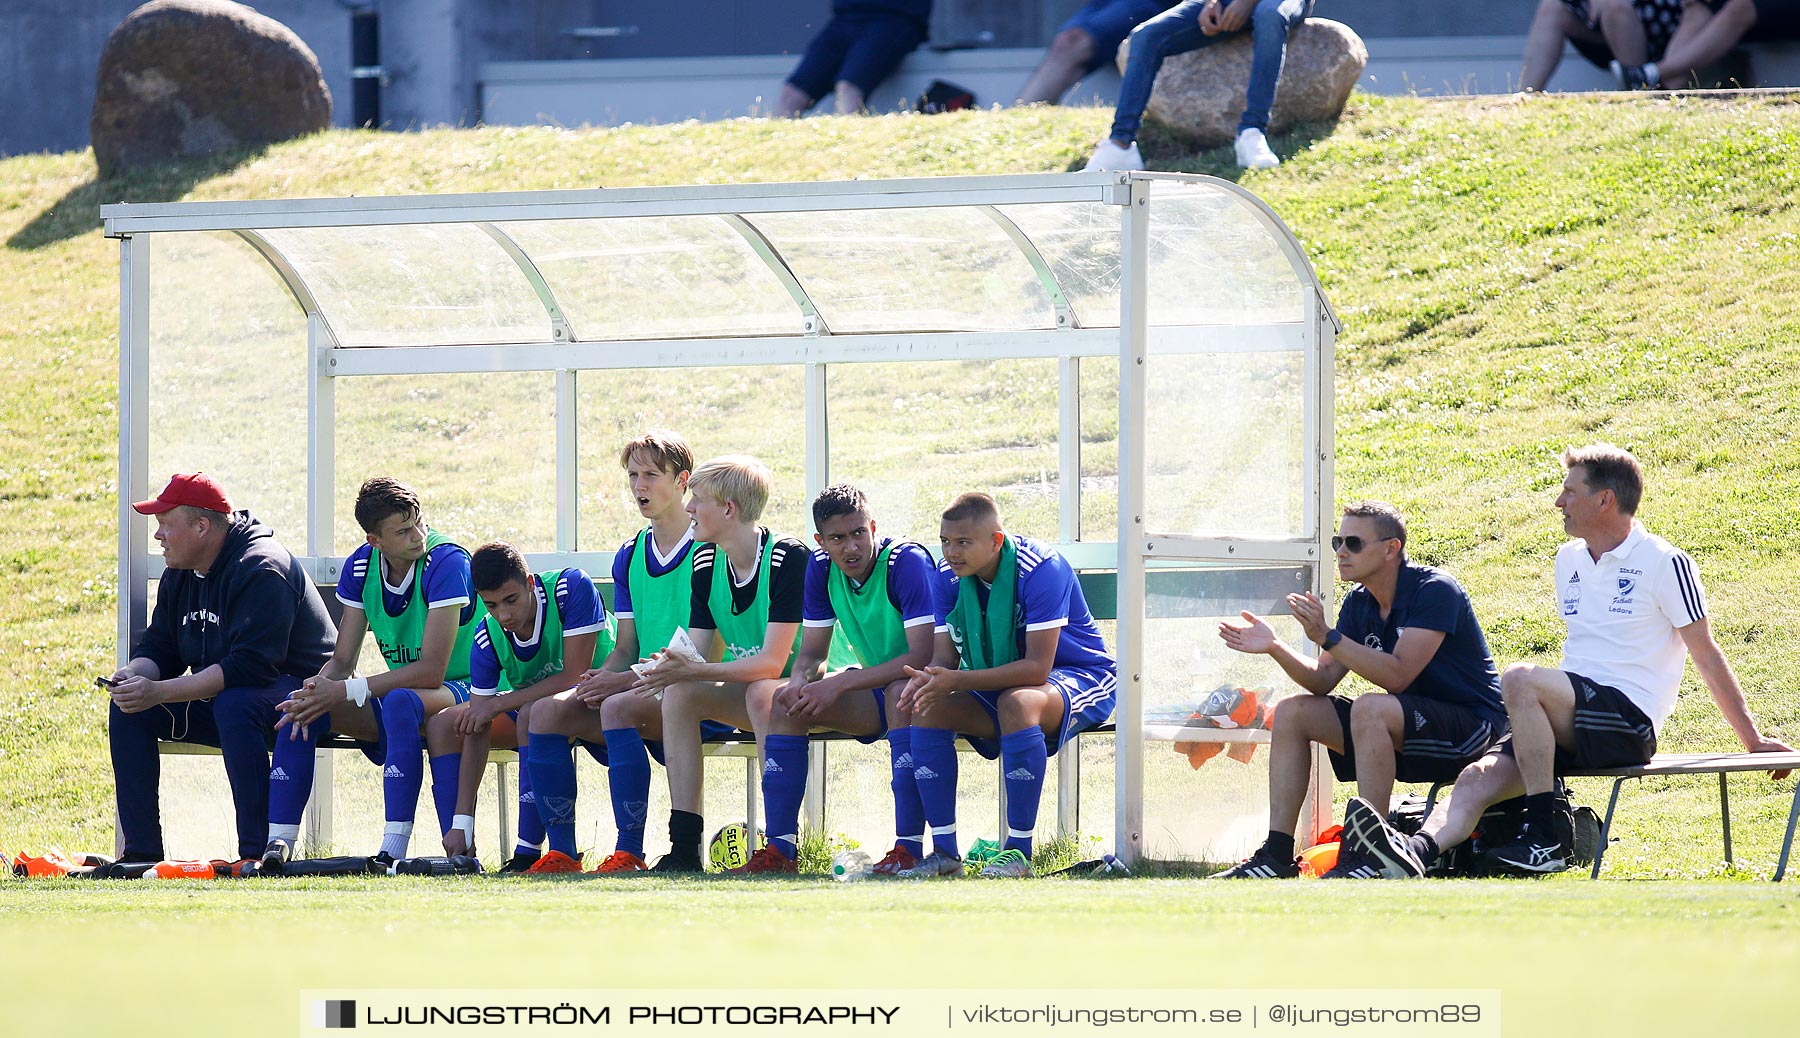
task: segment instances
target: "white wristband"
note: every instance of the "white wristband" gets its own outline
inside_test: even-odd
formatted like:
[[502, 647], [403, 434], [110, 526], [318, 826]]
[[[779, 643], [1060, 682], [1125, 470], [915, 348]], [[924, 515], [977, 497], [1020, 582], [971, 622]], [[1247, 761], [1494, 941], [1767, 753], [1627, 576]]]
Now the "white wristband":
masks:
[[345, 680], [345, 688], [347, 696], [350, 702], [359, 707], [365, 705], [370, 695], [369, 684], [367, 679], [359, 677], [352, 677]]
[[475, 818], [471, 815], [454, 815], [451, 828], [459, 830], [463, 832], [468, 843], [473, 844]]

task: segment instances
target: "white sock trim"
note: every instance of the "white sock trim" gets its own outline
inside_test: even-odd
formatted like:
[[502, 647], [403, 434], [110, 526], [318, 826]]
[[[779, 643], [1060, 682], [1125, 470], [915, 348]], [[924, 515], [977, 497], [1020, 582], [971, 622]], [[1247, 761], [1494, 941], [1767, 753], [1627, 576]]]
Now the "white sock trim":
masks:
[[1009, 826], [1007, 832], [1008, 837], [1019, 839], [1030, 839], [1034, 838], [1034, 831], [1024, 831], [1013, 828]]
[[949, 835], [957, 833], [957, 827], [955, 822], [944, 826], [929, 826], [930, 833], [934, 836], [939, 835]]
[[385, 824], [384, 835], [411, 836], [414, 828], [414, 822], [404, 822], [389, 821]]
[[896, 842], [908, 842], [923, 843], [926, 838], [926, 834], [911, 835], [901, 834], [896, 837]]
[[274, 840], [278, 839], [293, 842], [297, 841], [300, 829], [299, 824], [273, 824], [269, 825], [269, 839]]

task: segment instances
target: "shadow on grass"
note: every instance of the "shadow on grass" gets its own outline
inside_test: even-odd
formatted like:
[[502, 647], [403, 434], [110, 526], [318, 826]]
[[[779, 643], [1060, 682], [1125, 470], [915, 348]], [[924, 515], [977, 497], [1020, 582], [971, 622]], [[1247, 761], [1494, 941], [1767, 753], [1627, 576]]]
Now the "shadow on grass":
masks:
[[9, 248], [30, 251], [50, 246], [85, 233], [100, 225], [99, 207], [114, 202], [145, 203], [175, 201], [187, 195], [197, 184], [228, 173], [261, 155], [267, 148], [257, 147], [179, 161], [90, 181], [71, 190], [6, 240]]
[[[1146, 120], [1139, 138], [1140, 151], [1150, 171], [1203, 174], [1238, 183], [1245, 171], [1237, 167], [1233, 146], [1196, 150], [1190, 141], [1157, 122]], [[1270, 147], [1285, 163], [1335, 131], [1338, 120], [1325, 122], [1305, 123], [1294, 126], [1284, 133], [1269, 135]], [[1069, 165], [1069, 172], [1080, 171], [1089, 158], [1084, 153]]]

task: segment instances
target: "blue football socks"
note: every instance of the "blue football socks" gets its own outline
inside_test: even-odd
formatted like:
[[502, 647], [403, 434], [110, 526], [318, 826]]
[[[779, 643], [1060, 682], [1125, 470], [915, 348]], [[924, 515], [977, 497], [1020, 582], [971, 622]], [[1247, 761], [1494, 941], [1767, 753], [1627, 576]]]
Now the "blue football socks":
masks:
[[764, 741], [764, 761], [762, 784], [769, 843], [791, 860], [797, 860], [798, 820], [807, 780], [808, 760], [808, 739], [804, 736], [769, 734]]
[[934, 850], [952, 855], [957, 855], [956, 813], [957, 755], [954, 744], [955, 734], [952, 730], [913, 726], [911, 740], [915, 782], [925, 818], [929, 824]]
[[544, 826], [537, 808], [531, 778], [529, 743], [529, 738], [517, 748], [519, 769], [518, 826], [515, 853], [535, 854], [542, 847], [546, 835]]
[[912, 753], [912, 727], [890, 728], [888, 739], [890, 745], [892, 774], [891, 787], [894, 796], [897, 843], [916, 858], [922, 857], [925, 826], [925, 814], [914, 774], [915, 763]]
[[1043, 730], [1035, 727], [1003, 735], [1000, 742], [1003, 777], [1006, 793], [1007, 834], [1002, 849], [1016, 849], [1028, 857], [1032, 854], [1032, 841], [1047, 768], [1047, 748]]
[[533, 733], [529, 737], [529, 758], [532, 787], [538, 812], [547, 834], [549, 849], [576, 859], [576, 774], [570, 742], [565, 735]]
[[269, 820], [272, 825], [298, 826], [312, 789], [315, 766], [315, 749], [329, 726], [329, 717], [320, 717], [311, 724], [309, 734], [300, 738], [289, 738], [299, 730], [291, 725], [276, 729], [270, 774]]
[[617, 849], [643, 856], [651, 773], [649, 754], [639, 731], [634, 727], [605, 730], [604, 734], [609, 764], [609, 786], [615, 822], [618, 830]]
[[383, 785], [386, 826], [381, 851], [396, 859], [407, 857], [420, 790], [423, 783], [423, 740], [420, 733], [425, 719], [423, 702], [412, 689], [392, 689], [381, 698], [380, 717], [386, 745], [383, 766]]
[[432, 793], [441, 833], [448, 833], [454, 822], [462, 755], [459, 751], [432, 757], [429, 762], [432, 778]]

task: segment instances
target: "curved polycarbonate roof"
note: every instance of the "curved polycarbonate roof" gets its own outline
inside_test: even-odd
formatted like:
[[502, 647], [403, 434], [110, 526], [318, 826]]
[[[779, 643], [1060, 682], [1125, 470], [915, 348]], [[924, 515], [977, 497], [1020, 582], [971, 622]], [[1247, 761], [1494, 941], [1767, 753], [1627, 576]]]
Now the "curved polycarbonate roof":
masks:
[[109, 236], [164, 230], [225, 230], [237, 233], [264, 257], [340, 348], [358, 348], [1116, 327], [1121, 317], [1122, 209], [1136, 180], [1148, 214], [1148, 323], [1169, 326], [1293, 324], [1302, 321], [1314, 274], [1288, 229], [1254, 196], [1222, 180], [1174, 175], [1099, 173], [796, 185], [771, 185], [239, 203], [120, 204], [103, 208]]

